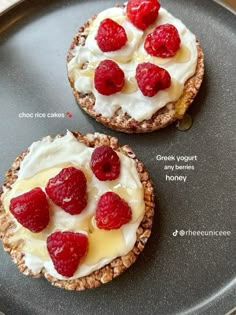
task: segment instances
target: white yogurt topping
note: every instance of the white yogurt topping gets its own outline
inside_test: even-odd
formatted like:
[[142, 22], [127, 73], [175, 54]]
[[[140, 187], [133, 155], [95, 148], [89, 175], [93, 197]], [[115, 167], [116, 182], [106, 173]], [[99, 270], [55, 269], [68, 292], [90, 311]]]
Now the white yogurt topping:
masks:
[[[68, 65], [68, 72], [69, 76], [74, 82], [74, 86], [79, 92], [86, 93], [92, 92], [96, 98], [94, 110], [106, 117], [112, 117], [119, 107], [123, 112], [127, 113], [132, 117], [138, 121], [142, 121], [146, 119], [150, 119], [157, 110], [163, 107], [168, 103], [178, 100], [183, 92], [185, 82], [195, 73], [197, 62], [197, 51], [195, 34], [194, 36], [181, 21], [173, 16], [165, 9], [161, 8], [156, 22], [143, 32], [135, 27], [132, 23], [126, 19], [126, 8], [111, 8], [100, 13], [91, 25], [89, 34], [87, 38], [84, 46], [75, 47], [73, 54], [74, 56]], [[144, 40], [147, 34], [151, 33], [156, 26], [167, 23], [172, 24], [177, 28], [181, 41], [181, 46], [176, 55], [172, 58], [165, 59], [150, 56], [145, 50], [143, 46]], [[130, 89], [123, 89], [122, 91], [109, 96], [105, 96], [99, 93], [94, 87], [93, 78], [94, 69], [103, 59], [113, 59], [125, 73], [126, 81], [134, 83]], [[135, 71], [138, 64], [144, 62], [151, 62], [166, 69], [170, 73], [172, 80], [170, 88], [160, 91], [153, 97], [145, 97], [137, 87], [135, 77]], [[124, 27], [128, 37], [128, 41], [124, 47], [117, 51], [104, 53], [99, 48], [95, 39], [100, 22], [106, 18], [110, 18]], [[80, 70], [83, 64], [88, 62], [88, 71]]]
[[[43, 268], [51, 275], [59, 279], [67, 279], [58, 274], [53, 265], [46, 248], [46, 240], [47, 236], [57, 230], [64, 231], [71, 231], [84, 233], [88, 235], [90, 242], [90, 237], [98, 238], [98, 244], [94, 243], [90, 246], [96, 245], [98, 252], [94, 252], [88, 253], [89, 258], [87, 263], [86, 258], [82, 261], [72, 279], [87, 275], [107, 264], [117, 257], [128, 253], [134, 246], [136, 239], [136, 231], [143, 217], [145, 208], [143, 188], [134, 161], [123, 154], [117, 152], [120, 158], [121, 166], [121, 172], [119, 178], [115, 180], [101, 182], [94, 176], [89, 166], [91, 155], [94, 149], [87, 146], [77, 141], [73, 134], [68, 131], [66, 135], [60, 138], [54, 140], [50, 137], [45, 138], [41, 141], [35, 142], [29, 147], [29, 152], [22, 162], [18, 177], [11, 190], [5, 191], [2, 197], [5, 209], [9, 210], [9, 205], [11, 198], [15, 197], [39, 185], [43, 190], [46, 184], [49, 179], [59, 173], [62, 168], [70, 166], [76, 167], [84, 171], [87, 181], [88, 204], [81, 214], [75, 215], [71, 215], [67, 213], [48, 199], [50, 206], [50, 222], [48, 227], [40, 233], [32, 233], [21, 225], [16, 221], [17, 227], [11, 242], [24, 239], [24, 245], [22, 251], [25, 255], [25, 265], [36, 274]], [[108, 191], [114, 191], [129, 203], [132, 210], [132, 218], [131, 222], [125, 225], [118, 231], [100, 231], [93, 223], [94, 219], [90, 220], [94, 216], [97, 201], [101, 195]], [[82, 229], [87, 223], [89, 217], [92, 228], [92, 232], [87, 229]], [[104, 249], [107, 245], [107, 254], [104, 256]], [[114, 245], [112, 242], [114, 236]]]

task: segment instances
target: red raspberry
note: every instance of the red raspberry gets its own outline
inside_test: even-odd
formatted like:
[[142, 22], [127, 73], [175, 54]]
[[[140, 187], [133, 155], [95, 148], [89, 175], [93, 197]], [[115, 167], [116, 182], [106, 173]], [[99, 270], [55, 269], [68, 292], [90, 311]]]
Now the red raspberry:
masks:
[[49, 206], [47, 200], [46, 195], [41, 188], [37, 187], [23, 194], [11, 199], [10, 204], [10, 210], [19, 223], [32, 232], [36, 233], [41, 231], [46, 228], [49, 222]]
[[171, 82], [171, 78], [169, 74], [166, 70], [151, 63], [147, 62], [138, 65], [136, 69], [136, 78], [138, 85], [144, 96], [152, 97], [153, 96], [160, 90], [166, 89], [166, 88], [170, 87]]
[[131, 220], [132, 216], [132, 214], [131, 209], [126, 201], [120, 198], [120, 196], [113, 192], [105, 192], [100, 198], [97, 205], [95, 217], [96, 223], [98, 228], [108, 230], [114, 229], [118, 229], [123, 225], [127, 223]]
[[55, 268], [60, 275], [67, 277], [72, 277], [77, 269], [80, 262], [80, 259], [86, 255], [88, 248], [88, 239], [86, 235], [81, 233], [67, 232], [63, 232], [57, 231], [48, 236], [47, 241], [47, 249], [52, 260]]
[[49, 180], [46, 187], [46, 192], [53, 202], [64, 210], [72, 215], [81, 213], [82, 210], [86, 207], [87, 203], [87, 194], [86, 190], [87, 188], [86, 177], [82, 171], [73, 167], [69, 167], [61, 170], [59, 174]]
[[126, 44], [127, 40], [127, 36], [124, 28], [116, 22], [109, 18], [103, 20], [100, 24], [96, 37], [97, 43], [100, 49], [104, 52], [114, 51], [118, 50], [124, 46]]
[[94, 174], [99, 180], [104, 181], [109, 180], [113, 180], [118, 178], [120, 173], [120, 160], [118, 155], [117, 154], [111, 147], [103, 145], [96, 148], [94, 150], [91, 157], [90, 166]]
[[95, 86], [95, 87], [100, 94], [106, 95], [110, 95], [120, 91], [123, 87], [125, 82], [124, 73], [123, 71], [114, 61], [110, 60], [102, 60], [95, 70], [94, 82]]
[[155, 22], [157, 18], [159, 9], [160, 9], [160, 5], [158, 1], [156, 0], [130, 0], [127, 5], [127, 9], [126, 10], [127, 16], [132, 23], [138, 28], [142, 30], [144, 30], [150, 25]]
[[180, 46], [181, 41], [179, 36], [178, 31], [173, 25], [169, 24], [164, 24], [156, 27], [152, 33], [148, 34], [145, 40], [144, 45], [145, 50], [151, 55], [153, 56], [157, 56], [163, 58], [169, 58], [174, 56], [178, 50]]

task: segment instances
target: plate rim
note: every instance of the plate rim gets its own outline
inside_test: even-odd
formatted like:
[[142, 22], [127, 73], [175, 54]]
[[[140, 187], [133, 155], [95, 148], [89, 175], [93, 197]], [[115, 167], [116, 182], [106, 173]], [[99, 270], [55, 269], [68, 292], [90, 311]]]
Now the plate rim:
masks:
[[[3, 10], [0, 10], [0, 17], [13, 9], [19, 5], [23, 2], [28, 1], [26, 0], [15, 0], [14, 3], [9, 3], [9, 5], [5, 6]], [[211, 0], [223, 8], [227, 10], [233, 14], [236, 15], [236, 9], [235, 9], [228, 4], [223, 1], [225, 0]], [[117, 2], [119, 2], [118, 0]]]

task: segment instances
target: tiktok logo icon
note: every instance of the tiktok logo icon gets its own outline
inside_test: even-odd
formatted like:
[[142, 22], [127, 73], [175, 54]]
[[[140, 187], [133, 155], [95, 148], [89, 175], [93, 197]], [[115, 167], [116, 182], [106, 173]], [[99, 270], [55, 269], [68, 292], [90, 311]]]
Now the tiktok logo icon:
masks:
[[176, 237], [178, 234], [178, 230], [177, 229], [173, 232], [173, 236]]

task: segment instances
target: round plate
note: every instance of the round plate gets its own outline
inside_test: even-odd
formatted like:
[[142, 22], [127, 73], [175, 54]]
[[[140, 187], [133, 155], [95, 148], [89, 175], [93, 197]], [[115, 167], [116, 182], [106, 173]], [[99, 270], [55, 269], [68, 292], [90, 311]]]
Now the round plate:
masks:
[[[79, 292], [70, 292], [53, 287], [44, 279], [32, 279], [21, 274], [1, 247], [0, 252], [0, 310], [6, 314], [42, 315], [67, 314], [95, 315], [106, 314], [158, 314], [162, 315], [179, 314], [224, 314], [234, 306], [236, 289], [235, 270], [235, 216], [234, 199], [235, 175], [233, 171], [235, 146], [235, 82], [236, 20], [234, 15], [212, 1], [180, 0], [162, 0], [162, 6], [181, 19], [198, 37], [205, 53], [206, 74], [201, 89], [189, 112], [193, 119], [193, 127], [185, 132], [178, 131], [174, 125], [154, 133], [138, 135], [128, 135], [112, 131], [97, 123], [78, 108], [71, 91], [66, 74], [66, 54], [73, 36], [81, 25], [91, 16], [104, 9], [116, 5], [115, 1], [84, 0], [42, 1], [33, 0], [24, 2], [2, 15], [0, 25], [0, 34], [1, 38], [0, 55], [1, 82], [0, 87], [1, 108], [0, 143], [1, 150], [0, 161], [1, 183], [4, 178], [4, 174], [16, 156], [34, 141], [49, 134], [65, 133], [66, 129], [79, 130], [83, 133], [98, 131], [117, 136], [122, 144], [130, 144], [137, 154], [138, 158], [144, 162], [155, 184], [157, 206], [152, 234], [144, 251], [133, 266], [121, 276], [111, 282], [96, 289]], [[189, 170], [165, 170], [166, 166], [194, 166]], [[229, 231], [229, 236], [204, 235], [210, 231]], [[192, 161], [176, 161], [179, 156], [193, 157]], [[175, 161], [158, 160], [158, 156], [165, 157], [174, 156]], [[182, 176], [182, 181], [172, 181], [172, 176]], [[193, 235], [195, 231], [203, 231], [203, 235]], [[72, 113], [71, 119], [66, 113]]]

